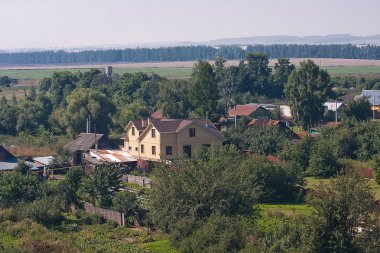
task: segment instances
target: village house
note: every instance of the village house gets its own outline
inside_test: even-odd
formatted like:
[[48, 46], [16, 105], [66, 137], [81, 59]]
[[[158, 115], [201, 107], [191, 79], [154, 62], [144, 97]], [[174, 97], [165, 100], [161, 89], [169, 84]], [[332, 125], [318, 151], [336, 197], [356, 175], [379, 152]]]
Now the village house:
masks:
[[230, 127], [234, 125], [236, 120], [236, 125], [242, 118], [246, 118], [250, 120], [253, 119], [270, 119], [272, 115], [270, 111], [266, 109], [262, 106], [257, 104], [250, 104], [246, 105], [237, 105], [229, 110], [227, 114], [227, 117], [221, 117], [218, 122], [219, 125], [221, 130], [226, 130]]
[[164, 160], [168, 161], [179, 159], [184, 157], [193, 158], [195, 148], [200, 146], [221, 145], [224, 139], [223, 136], [209, 120], [196, 118], [192, 119], [148, 119], [144, 119], [132, 121], [125, 127], [126, 135], [122, 138], [124, 141], [124, 150], [137, 159], [145, 161], [159, 161]]
[[336, 101], [332, 102], [326, 102], [323, 104], [325, 112], [330, 112], [334, 113], [334, 117], [335, 117], [335, 112], [337, 117], [339, 120], [343, 114], [344, 110], [345, 110], [346, 106], [344, 103], [340, 102], [335, 102]]
[[362, 90], [362, 93], [358, 96], [355, 97], [355, 99], [361, 98], [362, 97], [366, 97], [371, 104], [374, 118], [379, 119], [380, 119], [380, 90]]
[[68, 152], [72, 155], [72, 161], [73, 165], [79, 165], [84, 163], [84, 159], [85, 155], [92, 149], [118, 149], [119, 147], [108, 139], [104, 134], [86, 133], [81, 133], [78, 138], [72, 141], [65, 145], [63, 149]]

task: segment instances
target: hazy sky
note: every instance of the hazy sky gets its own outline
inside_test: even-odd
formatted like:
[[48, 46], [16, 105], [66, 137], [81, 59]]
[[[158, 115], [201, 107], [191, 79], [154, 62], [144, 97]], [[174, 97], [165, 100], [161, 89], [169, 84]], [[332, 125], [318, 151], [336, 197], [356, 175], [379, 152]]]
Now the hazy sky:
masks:
[[368, 35], [380, 33], [380, 0], [0, 0], [0, 49], [58, 47], [111, 44], [126, 44], [144, 42], [197, 41], [206, 41], [218, 38], [264, 35], [321, 35], [341, 33], [349, 33], [355, 35]]

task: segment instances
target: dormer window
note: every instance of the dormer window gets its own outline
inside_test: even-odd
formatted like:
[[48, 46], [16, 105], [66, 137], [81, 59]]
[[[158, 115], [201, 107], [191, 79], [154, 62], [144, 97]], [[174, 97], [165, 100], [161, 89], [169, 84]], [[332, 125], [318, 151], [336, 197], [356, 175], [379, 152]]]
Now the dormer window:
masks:
[[190, 128], [189, 131], [189, 136], [191, 137], [195, 137], [196, 136], [195, 132], [195, 128]]
[[151, 131], [151, 137], [154, 138], [156, 137], [156, 131], [157, 130], [153, 129]]
[[132, 136], [135, 136], [135, 127], [132, 127]]

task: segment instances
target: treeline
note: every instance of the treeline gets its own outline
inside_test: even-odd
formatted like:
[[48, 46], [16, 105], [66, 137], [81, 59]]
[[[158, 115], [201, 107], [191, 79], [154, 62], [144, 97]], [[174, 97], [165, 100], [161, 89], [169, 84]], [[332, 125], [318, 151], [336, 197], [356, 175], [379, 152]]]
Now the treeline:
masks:
[[96, 50], [88, 50], [76, 52], [58, 51], [29, 52], [11, 53], [0, 53], [0, 64], [55, 64], [78, 63], [117, 62], [143, 62], [166, 61], [182, 61], [205, 60], [211, 60], [217, 57], [222, 57], [226, 59], [243, 59], [246, 53], [264, 52], [271, 58], [336, 58], [359, 59], [380, 59], [380, 46], [368, 45], [364, 47], [357, 47], [356, 45], [347, 44], [343, 45], [251, 45], [244, 49], [239, 46], [224, 46], [220, 47], [202, 46], [186, 46], [172, 47], [150, 48], [122, 49]]

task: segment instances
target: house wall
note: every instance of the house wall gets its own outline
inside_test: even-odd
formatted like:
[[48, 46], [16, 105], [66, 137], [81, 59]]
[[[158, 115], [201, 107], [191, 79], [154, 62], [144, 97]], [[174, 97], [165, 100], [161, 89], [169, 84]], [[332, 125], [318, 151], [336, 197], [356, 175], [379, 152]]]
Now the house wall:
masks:
[[[191, 145], [191, 155], [193, 158], [195, 148], [199, 146], [206, 145], [220, 145], [222, 144], [222, 140], [218, 137], [216, 135], [212, 134], [201, 127], [193, 123], [183, 129], [178, 133], [177, 150], [178, 157], [176, 158], [182, 158], [183, 156], [183, 146], [190, 145]], [[195, 137], [190, 137], [189, 132], [190, 127], [191, 128], [195, 128]]]
[[[161, 157], [160, 158], [161, 153], [160, 142], [161, 138], [160, 134], [157, 130], [157, 129], [152, 126], [154, 125], [150, 125], [147, 130], [147, 133], [140, 139], [139, 152], [139, 158], [144, 159], [156, 161], [159, 161]], [[154, 146], [156, 150], [156, 155], [152, 154], [152, 147]], [[141, 152], [141, 145], [144, 145], [144, 153]], [[152, 137], [152, 130], [155, 130], [155, 137]]]
[[[133, 156], [138, 157], [139, 155], [139, 143], [138, 138], [140, 134], [136, 127], [132, 124], [126, 129], [127, 133], [127, 137], [128, 137], [124, 142], [124, 150]], [[135, 135], [132, 135], [132, 127], [135, 127]], [[137, 151], [136, 149], [137, 147]], [[130, 147], [132, 148], [129, 148]]]
[[[162, 159], [167, 160], [172, 160], [178, 158], [178, 151], [177, 134], [175, 133], [161, 133], [161, 143], [160, 147], [161, 151], [161, 155]], [[166, 155], [166, 147], [167, 147], [170, 146], [172, 147], [172, 155]]]
[[265, 109], [260, 107], [261, 108], [259, 108], [250, 115], [250, 117], [258, 119], [269, 119], [271, 118], [271, 114], [270, 111], [269, 111]]

